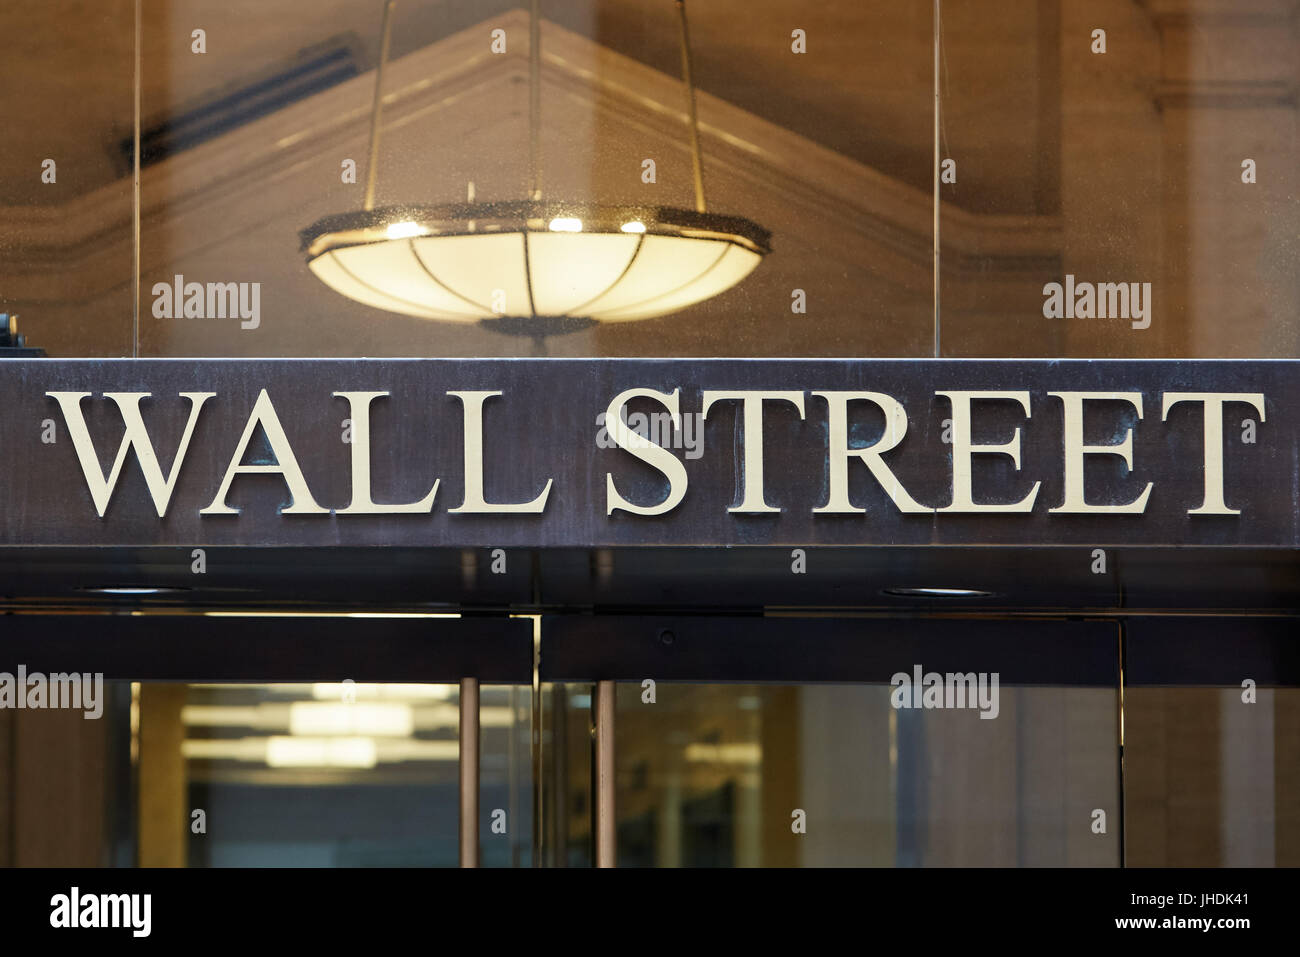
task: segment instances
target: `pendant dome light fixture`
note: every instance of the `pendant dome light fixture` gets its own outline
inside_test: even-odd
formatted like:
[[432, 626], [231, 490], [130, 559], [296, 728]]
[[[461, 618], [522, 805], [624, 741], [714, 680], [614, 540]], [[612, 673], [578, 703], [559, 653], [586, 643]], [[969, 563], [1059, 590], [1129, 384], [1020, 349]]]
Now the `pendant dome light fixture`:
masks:
[[530, 190], [525, 200], [435, 205], [394, 205], [375, 208], [383, 76], [389, 48], [394, 0], [385, 0], [372, 115], [364, 209], [324, 218], [299, 233], [309, 268], [322, 282], [346, 297], [380, 309], [428, 319], [482, 324], [498, 330], [540, 337], [605, 322], [630, 321], [669, 314], [715, 296], [743, 280], [770, 250], [770, 233], [747, 219], [709, 213], [706, 203], [685, 0], [677, 0], [695, 191], [695, 209], [557, 201], [543, 198], [540, 173], [540, 33], [537, 0], [532, 0], [530, 24]]

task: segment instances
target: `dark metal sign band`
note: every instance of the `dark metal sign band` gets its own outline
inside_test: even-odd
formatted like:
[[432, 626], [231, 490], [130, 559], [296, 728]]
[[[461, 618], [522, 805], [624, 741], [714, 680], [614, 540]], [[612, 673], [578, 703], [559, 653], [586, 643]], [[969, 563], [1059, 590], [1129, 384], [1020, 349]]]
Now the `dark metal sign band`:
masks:
[[1300, 546], [1300, 361], [743, 360], [23, 360], [0, 364], [4, 463], [0, 470], [0, 545], [405, 545], [536, 547], [648, 545], [729, 546], [981, 545]]

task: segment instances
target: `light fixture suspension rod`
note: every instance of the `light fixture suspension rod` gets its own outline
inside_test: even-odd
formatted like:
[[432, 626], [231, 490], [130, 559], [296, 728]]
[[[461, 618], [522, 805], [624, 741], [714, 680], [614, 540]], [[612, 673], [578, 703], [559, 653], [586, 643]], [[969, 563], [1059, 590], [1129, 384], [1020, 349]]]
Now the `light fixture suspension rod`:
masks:
[[696, 102], [685, 0], [675, 0], [679, 15], [680, 25], [683, 76], [687, 91], [688, 111], [691, 143], [696, 205], [696, 210], [702, 213], [707, 211]]
[[540, 117], [541, 105], [541, 68], [539, 0], [532, 0], [530, 14], [529, 68], [530, 72], [529, 93], [529, 127], [530, 149], [529, 184], [529, 199], [539, 202], [542, 196], [541, 177]]
[[382, 102], [382, 83], [384, 68], [388, 57], [391, 33], [391, 16], [396, 0], [386, 0], [381, 27], [381, 40], [377, 66], [372, 111], [365, 195], [363, 209], [369, 211], [373, 209], [376, 185]]

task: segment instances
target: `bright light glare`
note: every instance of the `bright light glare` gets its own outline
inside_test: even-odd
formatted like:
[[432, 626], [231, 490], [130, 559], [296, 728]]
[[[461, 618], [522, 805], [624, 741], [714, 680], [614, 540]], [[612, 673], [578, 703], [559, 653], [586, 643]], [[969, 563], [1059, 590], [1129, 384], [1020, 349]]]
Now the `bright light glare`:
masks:
[[295, 736], [340, 736], [353, 735], [408, 736], [414, 731], [414, 720], [412, 710], [409, 705], [394, 703], [334, 703], [313, 701], [291, 703], [289, 710], [289, 732]]
[[583, 225], [581, 219], [573, 217], [557, 217], [550, 220], [549, 229], [553, 232], [581, 232]]
[[646, 229], [645, 224], [639, 221], [631, 221], [623, 224], [620, 228], [623, 233], [645, 233]]
[[319, 739], [284, 737], [272, 737], [266, 740], [266, 764], [271, 767], [328, 767], [373, 768], [377, 763], [376, 745], [373, 739], [361, 737]]
[[693, 743], [686, 746], [685, 755], [686, 761], [715, 764], [744, 764], [757, 765], [762, 763], [762, 747], [757, 743], [738, 742], [729, 744], [715, 744]]
[[401, 700], [449, 700], [457, 691], [456, 686], [444, 684], [354, 683], [314, 683], [311, 687], [311, 695], [315, 700], [342, 702], [381, 698]]

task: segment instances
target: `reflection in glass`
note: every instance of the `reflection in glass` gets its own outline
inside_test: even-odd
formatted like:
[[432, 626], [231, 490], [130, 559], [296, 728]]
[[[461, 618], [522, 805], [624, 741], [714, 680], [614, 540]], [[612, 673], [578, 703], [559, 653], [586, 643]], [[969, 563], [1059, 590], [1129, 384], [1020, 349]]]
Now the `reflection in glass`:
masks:
[[[1110, 688], [1001, 687], [998, 718], [984, 721], [975, 710], [895, 710], [888, 685], [780, 686], [660, 684], [651, 704], [638, 684], [619, 686], [617, 772], [618, 866], [1118, 866], [1120, 828], [1117, 693]], [[571, 866], [589, 864], [591, 827], [590, 686], [566, 685], [552, 688], [554, 722], [566, 729], [567, 792], [554, 796], [567, 822], [562, 832]], [[1104, 831], [1097, 831], [1096, 810], [1104, 812]]]
[[[308, 685], [190, 685], [179, 710], [188, 808], [203, 810], [204, 830], [187, 821], [189, 864], [215, 866], [455, 866], [458, 859], [458, 688], [453, 685], [367, 684], [345, 682]], [[528, 689], [486, 687], [481, 690], [481, 842], [483, 866], [528, 866], [531, 840], [527, 738], [529, 717]]]
[[1300, 688], [1180, 688], [1135, 687], [1126, 691], [1125, 794], [1127, 854], [1132, 867], [1251, 867], [1300, 865]]
[[[1296, 155], [1300, 134], [1294, 91], [1297, 22], [1286, 4], [1262, 4], [1248, 16], [1236, 16], [1234, 4], [1138, 3], [1102, 8], [1090, 0], [1044, 3], [1016, 0], [995, 5], [948, 3], [942, 7], [941, 133], [942, 311], [945, 356], [1187, 357], [1292, 357], [1300, 355], [1300, 289], [1296, 276], [1300, 223]], [[1075, 291], [1062, 311], [1049, 302], [1051, 285]]]

